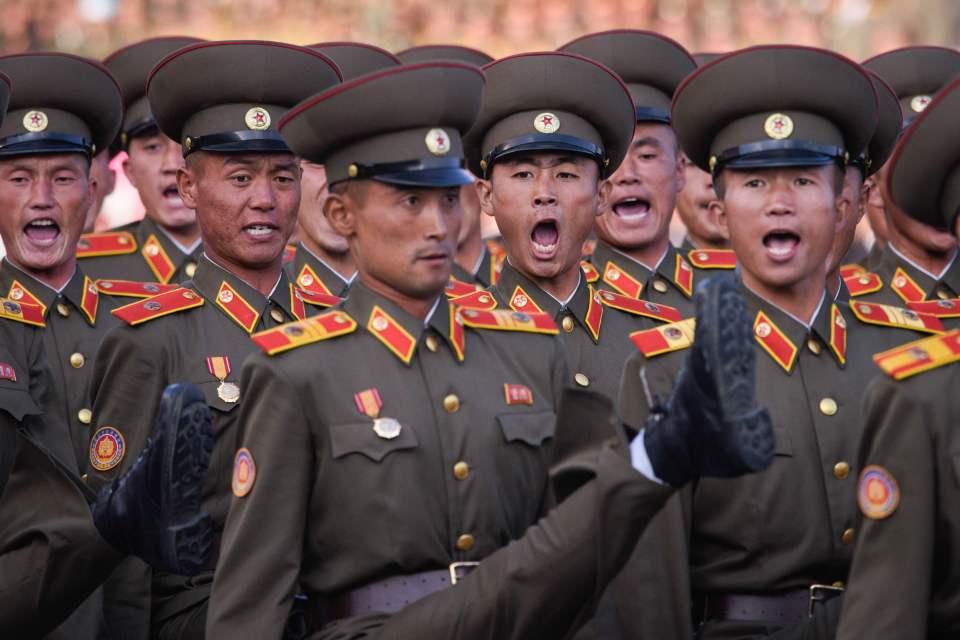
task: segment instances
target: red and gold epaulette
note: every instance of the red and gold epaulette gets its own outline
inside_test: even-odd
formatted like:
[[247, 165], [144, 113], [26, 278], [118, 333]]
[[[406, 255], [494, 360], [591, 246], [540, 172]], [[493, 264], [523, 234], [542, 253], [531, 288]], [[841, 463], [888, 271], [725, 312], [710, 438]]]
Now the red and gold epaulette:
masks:
[[670, 306], [632, 298], [600, 289], [599, 294], [601, 300], [605, 306], [611, 307], [634, 315], [638, 315], [669, 323], [681, 321], [682, 317], [678, 310]]
[[137, 250], [137, 242], [131, 233], [123, 231], [88, 233], [80, 235], [77, 247], [77, 258], [86, 258], [104, 256], [121, 255], [133, 253]]
[[41, 327], [45, 327], [44, 316], [44, 309], [40, 306], [19, 302], [5, 298], [0, 298], [0, 317], [30, 325]]
[[326, 308], [335, 306], [343, 302], [343, 298], [328, 294], [297, 288], [296, 290], [302, 300], [307, 303], [312, 305]]
[[461, 281], [451, 276], [445, 286], [445, 293], [450, 300], [469, 295], [480, 288], [476, 285]]
[[849, 304], [858, 320], [867, 324], [900, 328], [929, 333], [941, 334], [945, 332], [942, 322], [936, 316], [907, 309], [882, 304], [853, 301]]
[[734, 269], [737, 265], [737, 261], [735, 253], [729, 249], [695, 249], [688, 252], [688, 259], [696, 268], [705, 269]]
[[883, 288], [883, 282], [879, 275], [874, 273], [860, 272], [862, 273], [843, 277], [844, 283], [852, 297], [865, 295], [879, 291]]
[[580, 266], [588, 283], [592, 284], [596, 282], [600, 279], [600, 273], [594, 266], [592, 263], [585, 261], [581, 261]]
[[110, 279], [100, 279], [96, 281], [96, 285], [99, 292], [107, 295], [140, 298], [146, 298], [169, 292], [178, 289], [180, 285], [172, 284], [166, 284], [151, 282], [144, 282]]
[[205, 302], [202, 296], [187, 288], [177, 288], [171, 291], [164, 293], [117, 308], [111, 312], [129, 325], [134, 326], [154, 319], [181, 311], [202, 306]]
[[939, 318], [953, 318], [960, 317], [960, 299], [947, 299], [945, 300], [934, 300], [908, 303], [908, 308], [919, 313], [927, 313], [935, 316]]
[[346, 312], [335, 310], [303, 320], [289, 323], [267, 330], [253, 334], [251, 338], [267, 355], [275, 355], [305, 345], [352, 333], [357, 329], [357, 323]]
[[492, 294], [484, 290], [479, 290], [462, 297], [452, 299], [450, 302], [458, 307], [485, 310], [490, 310], [495, 309], [498, 305]]
[[295, 259], [296, 255], [297, 249], [296, 245], [286, 245], [284, 248], [282, 262], [284, 264], [290, 263]]
[[596, 249], [597, 244], [597, 240], [592, 238], [584, 241], [581, 248], [581, 255], [585, 257], [589, 257], [593, 255]]
[[896, 380], [902, 380], [911, 376], [952, 363], [960, 361], [960, 329], [944, 335], [929, 337], [897, 347], [874, 356], [874, 360], [883, 371]]
[[497, 238], [487, 238], [485, 242], [488, 252], [493, 256], [500, 258], [505, 257], [507, 252], [501, 240]]
[[464, 325], [472, 328], [537, 333], [557, 335], [560, 331], [553, 319], [547, 313], [532, 313], [503, 310], [484, 310], [471, 308], [459, 309], [460, 316]]
[[632, 342], [643, 355], [649, 358], [690, 347], [693, 343], [696, 321], [694, 317], [646, 330], [634, 332], [629, 335]]
[[841, 277], [845, 279], [850, 277], [862, 275], [867, 273], [867, 270], [859, 264], [852, 263], [839, 266], [839, 273]]
[[891, 288], [905, 303], [922, 301], [926, 299], [926, 294], [922, 287], [901, 267], [898, 266], [890, 283]]

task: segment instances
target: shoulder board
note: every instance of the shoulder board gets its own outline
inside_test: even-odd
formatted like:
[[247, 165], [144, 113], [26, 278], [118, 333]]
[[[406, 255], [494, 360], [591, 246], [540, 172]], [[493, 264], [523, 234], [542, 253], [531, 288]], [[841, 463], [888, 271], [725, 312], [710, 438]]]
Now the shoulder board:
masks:
[[647, 317], [665, 322], [676, 322], [682, 319], [680, 312], [673, 307], [644, 300], [632, 298], [601, 289], [599, 295], [604, 305], [635, 315]]
[[282, 263], [285, 264], [292, 262], [296, 258], [297, 246], [295, 245], [286, 245], [283, 252]]
[[859, 264], [853, 263], [849, 264], [840, 265], [839, 270], [840, 276], [845, 279], [851, 277], [867, 274], [867, 270]]
[[908, 308], [919, 313], [927, 313], [935, 316], [939, 318], [953, 318], [960, 317], [960, 299], [948, 299], [946, 300], [936, 300], [916, 302], [910, 302], [907, 304]]
[[451, 276], [445, 286], [445, 293], [449, 299], [453, 300], [470, 294], [478, 290], [477, 286], [473, 284], [459, 280]]
[[689, 318], [684, 320], [655, 328], [631, 333], [630, 338], [639, 351], [649, 358], [659, 355], [687, 348], [692, 345], [695, 331], [695, 318]]
[[114, 232], [88, 233], [80, 236], [77, 248], [77, 258], [83, 258], [129, 254], [137, 251], [137, 244], [133, 235], [125, 231], [116, 231]]
[[944, 333], [945, 329], [940, 319], [933, 315], [926, 313], [920, 313], [912, 310], [881, 304], [856, 301], [850, 301], [850, 307], [856, 317], [862, 322], [866, 324], [895, 327], [929, 333]]
[[547, 313], [535, 313], [517, 312], [509, 310], [493, 310], [471, 309], [459, 309], [460, 316], [465, 326], [477, 329], [482, 329], [512, 331], [557, 335], [560, 331], [553, 319]]
[[185, 288], [177, 288], [171, 291], [164, 293], [117, 308], [111, 312], [129, 325], [134, 326], [154, 319], [181, 311], [202, 306], [205, 302], [203, 298], [192, 290]]
[[303, 320], [289, 323], [264, 331], [253, 334], [251, 338], [267, 355], [275, 355], [302, 346], [345, 335], [354, 332], [358, 325], [346, 312], [335, 310]]
[[44, 317], [44, 311], [43, 307], [36, 305], [23, 303], [5, 298], [0, 298], [0, 318], [11, 320], [35, 326], [41, 327], [45, 326]]
[[734, 269], [737, 265], [737, 259], [735, 254], [732, 250], [726, 249], [696, 249], [688, 252], [688, 260], [696, 267], [702, 269]]
[[506, 255], [506, 250], [501, 241], [497, 239], [493, 238], [488, 238], [485, 242], [487, 249], [490, 253], [492, 255], [499, 257]]
[[495, 309], [498, 305], [492, 294], [484, 290], [478, 290], [467, 295], [452, 299], [450, 302], [458, 307], [485, 310], [490, 310]]
[[597, 240], [591, 238], [584, 241], [582, 245], [581, 251], [581, 255], [587, 257], [592, 256], [596, 249], [597, 244]]
[[591, 262], [581, 261], [581, 268], [588, 283], [592, 284], [596, 282], [600, 279], [600, 274]]
[[896, 380], [902, 380], [911, 376], [955, 362], [960, 361], [960, 331], [954, 331], [949, 334], [925, 338], [887, 351], [874, 356], [874, 360], [885, 373]]
[[306, 290], [298, 287], [296, 291], [302, 301], [312, 305], [322, 307], [331, 307], [340, 304], [343, 300], [343, 298], [329, 294]]
[[878, 274], [863, 272], [862, 273], [843, 277], [844, 283], [852, 297], [860, 296], [876, 292], [883, 288], [883, 282]]
[[142, 298], [150, 297], [175, 290], [180, 287], [175, 284], [167, 284], [152, 282], [144, 282], [123, 280], [107, 279], [99, 279], [95, 283], [99, 292], [106, 295]]

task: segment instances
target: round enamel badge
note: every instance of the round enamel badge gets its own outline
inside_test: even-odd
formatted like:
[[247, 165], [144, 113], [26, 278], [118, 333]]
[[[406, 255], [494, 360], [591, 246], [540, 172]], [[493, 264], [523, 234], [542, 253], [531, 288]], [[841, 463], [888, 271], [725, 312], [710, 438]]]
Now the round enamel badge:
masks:
[[451, 144], [448, 134], [442, 129], [438, 128], [429, 130], [426, 136], [425, 141], [427, 148], [433, 155], [442, 156], [450, 152]]
[[109, 426], [104, 426], [97, 430], [92, 437], [89, 454], [91, 466], [98, 471], [107, 471], [117, 466], [123, 459], [125, 452], [125, 441], [119, 430]]
[[881, 466], [877, 465], [870, 465], [861, 472], [858, 490], [858, 503], [862, 512], [866, 517], [876, 520], [882, 520], [893, 514], [899, 505], [900, 497], [900, 489], [898, 483], [891, 473]]
[[784, 114], [778, 113], [774, 113], [767, 118], [764, 125], [764, 130], [767, 136], [772, 139], [779, 140], [787, 138], [794, 132], [794, 124], [791, 118]]
[[236, 497], [241, 498], [249, 494], [253, 487], [256, 477], [256, 465], [252, 455], [249, 450], [245, 448], [241, 448], [237, 452], [235, 456], [232, 480], [232, 491]]
[[23, 126], [27, 131], [35, 133], [44, 131], [47, 127], [49, 122], [47, 115], [43, 111], [31, 110], [24, 115], [22, 122]]
[[919, 95], [911, 98], [910, 106], [913, 111], [917, 113], [923, 112], [931, 102], [932, 100], [931, 96], [927, 95]]
[[245, 113], [244, 121], [248, 129], [261, 131], [270, 128], [271, 120], [269, 112], [264, 107], [253, 107]]
[[541, 133], [554, 133], [560, 129], [560, 120], [555, 114], [547, 112], [536, 116], [534, 120], [534, 128]]

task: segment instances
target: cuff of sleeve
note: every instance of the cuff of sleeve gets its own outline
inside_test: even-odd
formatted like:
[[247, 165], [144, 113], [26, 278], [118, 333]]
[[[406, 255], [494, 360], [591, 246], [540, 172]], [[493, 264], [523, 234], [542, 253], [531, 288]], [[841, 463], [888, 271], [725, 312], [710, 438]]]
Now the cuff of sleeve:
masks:
[[641, 429], [639, 433], [630, 444], [630, 450], [632, 466], [646, 478], [661, 485], [665, 483], [659, 478], [655, 474], [644, 443], [644, 437], [645, 429]]

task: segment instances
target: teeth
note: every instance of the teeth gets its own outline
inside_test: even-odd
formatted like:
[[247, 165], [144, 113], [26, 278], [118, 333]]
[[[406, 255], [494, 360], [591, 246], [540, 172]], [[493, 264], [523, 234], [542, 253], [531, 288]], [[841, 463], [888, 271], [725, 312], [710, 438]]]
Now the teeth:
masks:
[[266, 226], [260, 225], [252, 225], [246, 228], [247, 231], [255, 235], [263, 235], [267, 234], [271, 232], [271, 228]]
[[536, 242], [533, 242], [535, 248], [539, 251], [549, 251], [556, 247], [556, 244], [548, 245], [541, 244]]
[[53, 226], [56, 224], [52, 220], [46, 219], [41, 220], [37, 220], [30, 223], [31, 226]]
[[790, 253], [792, 249], [789, 247], [770, 247], [769, 250], [770, 253], [776, 256], [784, 256]]

